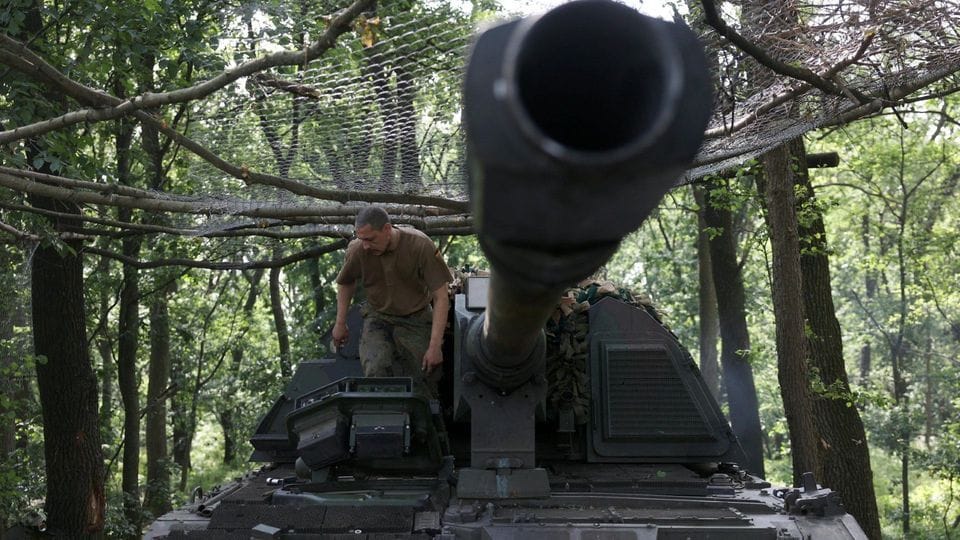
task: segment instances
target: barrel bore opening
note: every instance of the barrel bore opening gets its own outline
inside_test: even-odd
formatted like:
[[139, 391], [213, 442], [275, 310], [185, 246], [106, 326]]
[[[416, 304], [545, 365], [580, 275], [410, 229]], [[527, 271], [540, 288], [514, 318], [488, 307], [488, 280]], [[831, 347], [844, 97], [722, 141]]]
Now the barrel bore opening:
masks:
[[572, 150], [584, 152], [607, 152], [629, 145], [644, 137], [663, 117], [671, 67], [664, 60], [665, 44], [655, 26], [657, 22], [641, 15], [627, 7], [611, 2], [598, 9], [599, 2], [571, 3], [544, 15], [530, 29], [520, 44], [514, 72], [520, 104], [532, 123], [544, 136]]

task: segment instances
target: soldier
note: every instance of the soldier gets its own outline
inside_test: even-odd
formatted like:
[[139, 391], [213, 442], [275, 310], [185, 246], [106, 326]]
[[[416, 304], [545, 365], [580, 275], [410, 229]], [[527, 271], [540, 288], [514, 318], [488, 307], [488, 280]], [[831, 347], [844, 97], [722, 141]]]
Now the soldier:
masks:
[[368, 205], [358, 213], [355, 223], [355, 238], [348, 246], [343, 266], [337, 277], [337, 315], [332, 335], [335, 347], [343, 346], [350, 337], [345, 318], [359, 279], [366, 291], [367, 301], [362, 310], [364, 321], [360, 343], [360, 358], [364, 373], [367, 377], [408, 376], [413, 378], [418, 389], [435, 398], [443, 360], [441, 348], [449, 305], [447, 283], [452, 280], [449, 270], [433, 242], [423, 233], [415, 229], [394, 227], [383, 208]]

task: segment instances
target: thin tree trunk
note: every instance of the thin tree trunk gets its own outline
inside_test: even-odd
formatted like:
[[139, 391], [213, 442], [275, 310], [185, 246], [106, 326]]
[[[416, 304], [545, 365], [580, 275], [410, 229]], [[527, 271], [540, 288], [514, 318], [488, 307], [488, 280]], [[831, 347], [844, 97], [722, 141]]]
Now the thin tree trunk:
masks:
[[[713, 266], [710, 253], [710, 233], [707, 227], [705, 214], [708, 206], [706, 188], [703, 184], [698, 183], [691, 185], [697, 208], [697, 224], [698, 230], [697, 245], [698, 267], [699, 331], [700, 370], [709, 390], [718, 403], [722, 402], [724, 393], [718, 355], [719, 333], [719, 317], [716, 292], [713, 276]], [[707, 46], [705, 51], [711, 77], [711, 87], [719, 89], [722, 85], [719, 75], [722, 71], [718, 52], [719, 48]], [[697, 17], [689, 24], [698, 35], [710, 34], [709, 29], [702, 17]], [[687, 8], [692, 11], [700, 9], [700, 0], [686, 0]], [[715, 102], [714, 107], [721, 110], [729, 108], [722, 103]]]
[[[817, 370], [824, 386], [836, 390], [829, 395], [815, 395], [813, 401], [814, 417], [820, 437], [819, 458], [823, 473], [821, 481], [839, 493], [847, 510], [854, 516], [870, 538], [880, 538], [879, 517], [873, 483], [873, 476], [865, 431], [858, 409], [842, 396], [849, 395], [850, 389], [844, 362], [842, 334], [833, 301], [825, 226], [815, 203], [815, 193], [805, 168], [803, 164], [797, 177], [799, 198], [797, 204], [807, 218], [800, 223], [799, 231], [802, 249], [800, 261], [802, 275], [804, 310], [807, 320], [806, 332], [809, 341], [810, 363]], [[801, 139], [790, 144], [802, 145]]]
[[928, 337], [926, 341], [926, 350], [924, 356], [924, 379], [925, 383], [924, 390], [924, 444], [927, 451], [932, 450], [931, 445], [931, 438], [934, 437], [935, 422], [934, 415], [934, 397], [936, 390], [935, 380], [931, 365], [932, 347], [932, 339]]
[[788, 146], [782, 145], [762, 155], [764, 181], [761, 190], [765, 196], [766, 218], [772, 250], [772, 290], [778, 363], [778, 379], [790, 435], [794, 485], [801, 485], [800, 480], [804, 472], [813, 472], [816, 478], [822, 477], [817, 454], [817, 433], [813, 419], [807, 360], [808, 353], [805, 335], [800, 264], [800, 252], [793, 175], [794, 159], [804, 157], [795, 155]]
[[291, 355], [288, 331], [282, 305], [282, 299], [280, 287], [280, 268], [273, 268], [270, 270], [269, 283], [271, 310], [273, 315], [280, 353], [280, 371], [284, 379], [288, 379], [292, 376]]
[[[118, 382], [124, 414], [124, 438], [122, 479], [121, 483], [124, 494], [125, 517], [139, 530], [140, 520], [139, 497], [140, 411], [138, 376], [136, 363], [138, 345], [139, 309], [138, 270], [130, 265], [124, 265], [120, 305], [118, 337]], [[129, 257], [138, 257], [139, 248], [130, 246], [139, 242], [124, 242], [123, 253]]]
[[860, 384], [863, 385], [868, 384], [872, 361], [872, 351], [871, 342], [868, 340], [863, 343], [861, 347], [859, 357], [859, 376]]
[[172, 507], [170, 500], [170, 477], [167, 446], [167, 410], [165, 394], [170, 376], [170, 324], [169, 320], [167, 290], [157, 292], [150, 306], [150, 360], [145, 433], [147, 456], [147, 475], [144, 502], [144, 507], [156, 516], [170, 511]]
[[[123, 463], [121, 486], [124, 493], [123, 505], [125, 517], [139, 534], [142, 519], [140, 508], [139, 477], [140, 435], [140, 413], [137, 359], [139, 344], [139, 273], [136, 267], [124, 263], [118, 321], [118, 382], [124, 413], [124, 430]], [[120, 119], [116, 139], [118, 180], [121, 185], [131, 185], [130, 168], [130, 149], [134, 127], [129, 120]], [[140, 239], [136, 237], [124, 237], [121, 248], [124, 256], [138, 260], [140, 251]], [[132, 211], [122, 207], [119, 211], [120, 222], [132, 222]], [[117, 83], [118, 95], [122, 95], [122, 87]]]
[[[14, 316], [17, 309], [18, 295], [6, 295], [0, 299], [0, 461], [4, 460], [16, 447], [17, 402], [16, 398], [17, 388], [17, 381], [21, 378], [15, 375], [19, 370], [15, 359], [16, 353], [13, 347], [14, 329]], [[0, 267], [1, 271], [12, 266], [7, 264], [6, 249], [0, 249]], [[13, 277], [1, 276], [6, 280], [12, 281]], [[0, 529], [5, 525], [0, 521]]]
[[726, 387], [732, 427], [746, 454], [745, 468], [751, 473], [761, 477], [764, 473], [761, 426], [759, 416], [759, 407], [752, 369], [749, 362], [750, 342], [746, 318], [744, 285], [737, 257], [732, 214], [729, 210], [714, 204], [714, 191], [726, 188], [713, 186], [708, 192], [705, 216], [707, 225], [720, 233], [710, 241], [710, 252], [717, 299], [721, 340], [721, 361], [724, 383]]
[[[226, 400], [227, 402], [220, 405], [220, 409], [218, 413], [218, 420], [220, 424], [224, 439], [222, 463], [226, 465], [233, 464], [237, 458], [236, 420], [235, 420], [238, 410], [232, 400]], [[234, 366], [239, 366], [242, 362], [243, 351], [239, 346], [231, 350], [231, 373], [230, 378], [233, 379]], [[228, 387], [228, 392], [236, 384], [231, 383]]]
[[317, 142], [324, 154], [333, 183], [339, 189], [346, 190], [351, 189], [346, 172], [346, 169], [334, 143], [337, 135], [335, 131], [332, 130], [320, 138]]
[[905, 443], [901, 454], [901, 478], [902, 488], [901, 492], [902, 504], [902, 529], [905, 539], [909, 537], [911, 529], [911, 504], [909, 490], [909, 481], [910, 457], [909, 444]]
[[[861, 347], [859, 364], [860, 370], [859, 375], [861, 384], [868, 384], [872, 361], [871, 341], [867, 340]], [[877, 280], [873, 269], [867, 268], [864, 279], [865, 291], [865, 295], [869, 302], [875, 297], [877, 286]], [[869, 215], [865, 213], [862, 217], [861, 224], [861, 237], [864, 249], [864, 253], [870, 253], [870, 220]]]
[[174, 435], [174, 459], [181, 467], [179, 487], [180, 491], [186, 490], [191, 464], [192, 445], [196, 430], [201, 390], [206, 381], [203, 377], [208, 339], [208, 335], [215, 311], [219, 308], [224, 296], [225, 289], [233, 283], [230, 277], [221, 281], [222, 274], [211, 274], [207, 289], [207, 295], [216, 293], [216, 300], [210, 310], [205, 313], [199, 339], [200, 347], [196, 354], [197, 360], [188, 393], [187, 379], [191, 377], [182, 363], [174, 363], [171, 372], [172, 383], [178, 390], [171, 400], [171, 405], [174, 415], [173, 429]]
[[17, 448], [25, 447], [26, 435], [16, 427], [22, 425], [29, 415], [28, 409], [31, 399], [31, 389], [29, 371], [22, 358], [30, 353], [23, 340], [17, 336], [15, 328], [28, 326], [27, 304], [28, 298], [23, 294], [27, 269], [23, 262], [24, 252], [20, 246], [1, 246], [0, 251], [0, 284], [8, 292], [0, 297], [0, 461]]
[[173, 446], [172, 453], [174, 462], [178, 465], [180, 472], [178, 483], [178, 490], [182, 492], [186, 491], [191, 465], [190, 453], [191, 454], [193, 430], [189, 416], [189, 398], [190, 394], [186, 383], [188, 375], [183, 357], [176, 356], [171, 363], [171, 384], [175, 391], [171, 397], [171, 407]]
[[324, 292], [324, 282], [321, 275], [319, 262], [319, 258], [311, 258], [306, 261], [311, 285], [311, 297], [313, 301], [314, 313], [314, 318], [312, 324], [312, 328], [318, 337], [324, 335], [324, 329], [321, 323], [324, 317], [327, 304], [326, 298]]
[[[238, 447], [236, 433], [235, 418], [239, 411], [237, 405], [231, 400], [227, 400], [221, 406], [218, 416], [224, 436], [224, 447], [223, 464], [233, 464], [236, 460]], [[226, 383], [227, 394], [232, 395], [239, 381], [244, 346], [242, 337], [246, 334], [246, 328], [231, 351], [231, 363]], [[242, 324], [247, 325], [251, 318], [259, 292], [259, 284], [262, 278], [263, 270], [258, 268], [249, 280], [250, 284], [250, 289], [243, 307]]]
[[[111, 306], [111, 290], [107, 287], [102, 287], [100, 292], [99, 305], [99, 318], [100, 324], [99, 331], [95, 339], [97, 349], [101, 362], [100, 378], [101, 390], [99, 415], [100, 419], [100, 430], [102, 441], [105, 447], [112, 447], [115, 442], [113, 438], [112, 422], [113, 418], [113, 397], [115, 370], [115, 364], [113, 354], [114, 343], [110, 336], [109, 313]], [[97, 274], [106, 275], [110, 270], [110, 260], [102, 256], [97, 267]]]
[[718, 360], [719, 323], [717, 308], [717, 300], [710, 256], [710, 240], [704, 215], [706, 208], [706, 198], [703, 186], [693, 185], [693, 191], [698, 210], [698, 234], [697, 249], [698, 259], [699, 319], [699, 364], [702, 375], [713, 397], [719, 402], [721, 401], [720, 370]]
[[[175, 290], [176, 284], [172, 283], [155, 292], [149, 307], [150, 326], [149, 337], [150, 342], [145, 429], [145, 439], [147, 466], [146, 485], [144, 489], [144, 508], [156, 516], [170, 511], [172, 507], [170, 496], [170, 467], [167, 443], [167, 394], [171, 368], [170, 341], [170, 326], [168, 310], [169, 295]], [[164, 164], [166, 150], [160, 141], [159, 132], [155, 126], [143, 125], [141, 139], [143, 148], [148, 158], [147, 177], [150, 188], [159, 191], [163, 190], [166, 183]], [[141, 69], [138, 75], [141, 92], [152, 92], [155, 87], [154, 74], [157, 59], [148, 52], [141, 57]], [[153, 224], [163, 225], [166, 220], [162, 217], [151, 220]]]

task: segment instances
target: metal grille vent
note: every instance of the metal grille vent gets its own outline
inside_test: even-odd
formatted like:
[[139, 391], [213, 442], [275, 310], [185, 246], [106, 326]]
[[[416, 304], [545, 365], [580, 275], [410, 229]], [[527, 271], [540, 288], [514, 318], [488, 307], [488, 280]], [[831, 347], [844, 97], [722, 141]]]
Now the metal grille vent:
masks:
[[608, 343], [603, 346], [602, 365], [606, 395], [603, 426], [605, 439], [655, 440], [662, 441], [666, 439], [701, 440], [713, 439], [703, 415], [689, 395], [688, 391], [676, 370], [667, 349], [661, 346], [646, 344], [616, 344]]

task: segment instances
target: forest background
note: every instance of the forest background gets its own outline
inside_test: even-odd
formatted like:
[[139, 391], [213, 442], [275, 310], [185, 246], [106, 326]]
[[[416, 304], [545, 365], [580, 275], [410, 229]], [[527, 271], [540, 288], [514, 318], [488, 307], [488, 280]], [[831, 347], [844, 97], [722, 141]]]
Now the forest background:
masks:
[[[281, 2], [4, 0], [0, 5], [0, 385], [0, 531], [16, 523], [45, 521], [51, 529], [136, 538], [150, 518], [186, 501], [195, 486], [210, 487], [247, 469], [248, 437], [300, 360], [323, 356], [335, 306], [334, 281], [358, 201], [384, 203], [398, 222], [419, 227], [435, 238], [451, 268], [484, 268], [465, 205], [463, 135], [459, 120], [459, 88], [464, 48], [477, 26], [530, 7], [489, 2]], [[801, 465], [830, 474], [832, 419], [854, 436], [856, 471], [872, 471], [872, 482], [842, 493], [872, 536], [946, 539], [960, 535], [960, 309], [957, 194], [960, 177], [957, 5], [951, 2], [840, 2], [667, 3], [703, 37], [715, 75], [717, 109], [704, 152], [694, 168], [597, 276], [649, 296], [695, 359], [728, 414], [746, 420], [735, 426], [771, 481], [789, 484]], [[750, 375], [752, 392], [730, 391], [728, 375]], [[583, 212], [602, 211], [603, 200], [583, 201]], [[833, 316], [839, 329], [829, 348], [828, 327]], [[819, 62], [795, 52], [819, 48]], [[801, 410], [815, 425], [800, 425]], [[66, 460], [54, 448], [72, 448]]]

